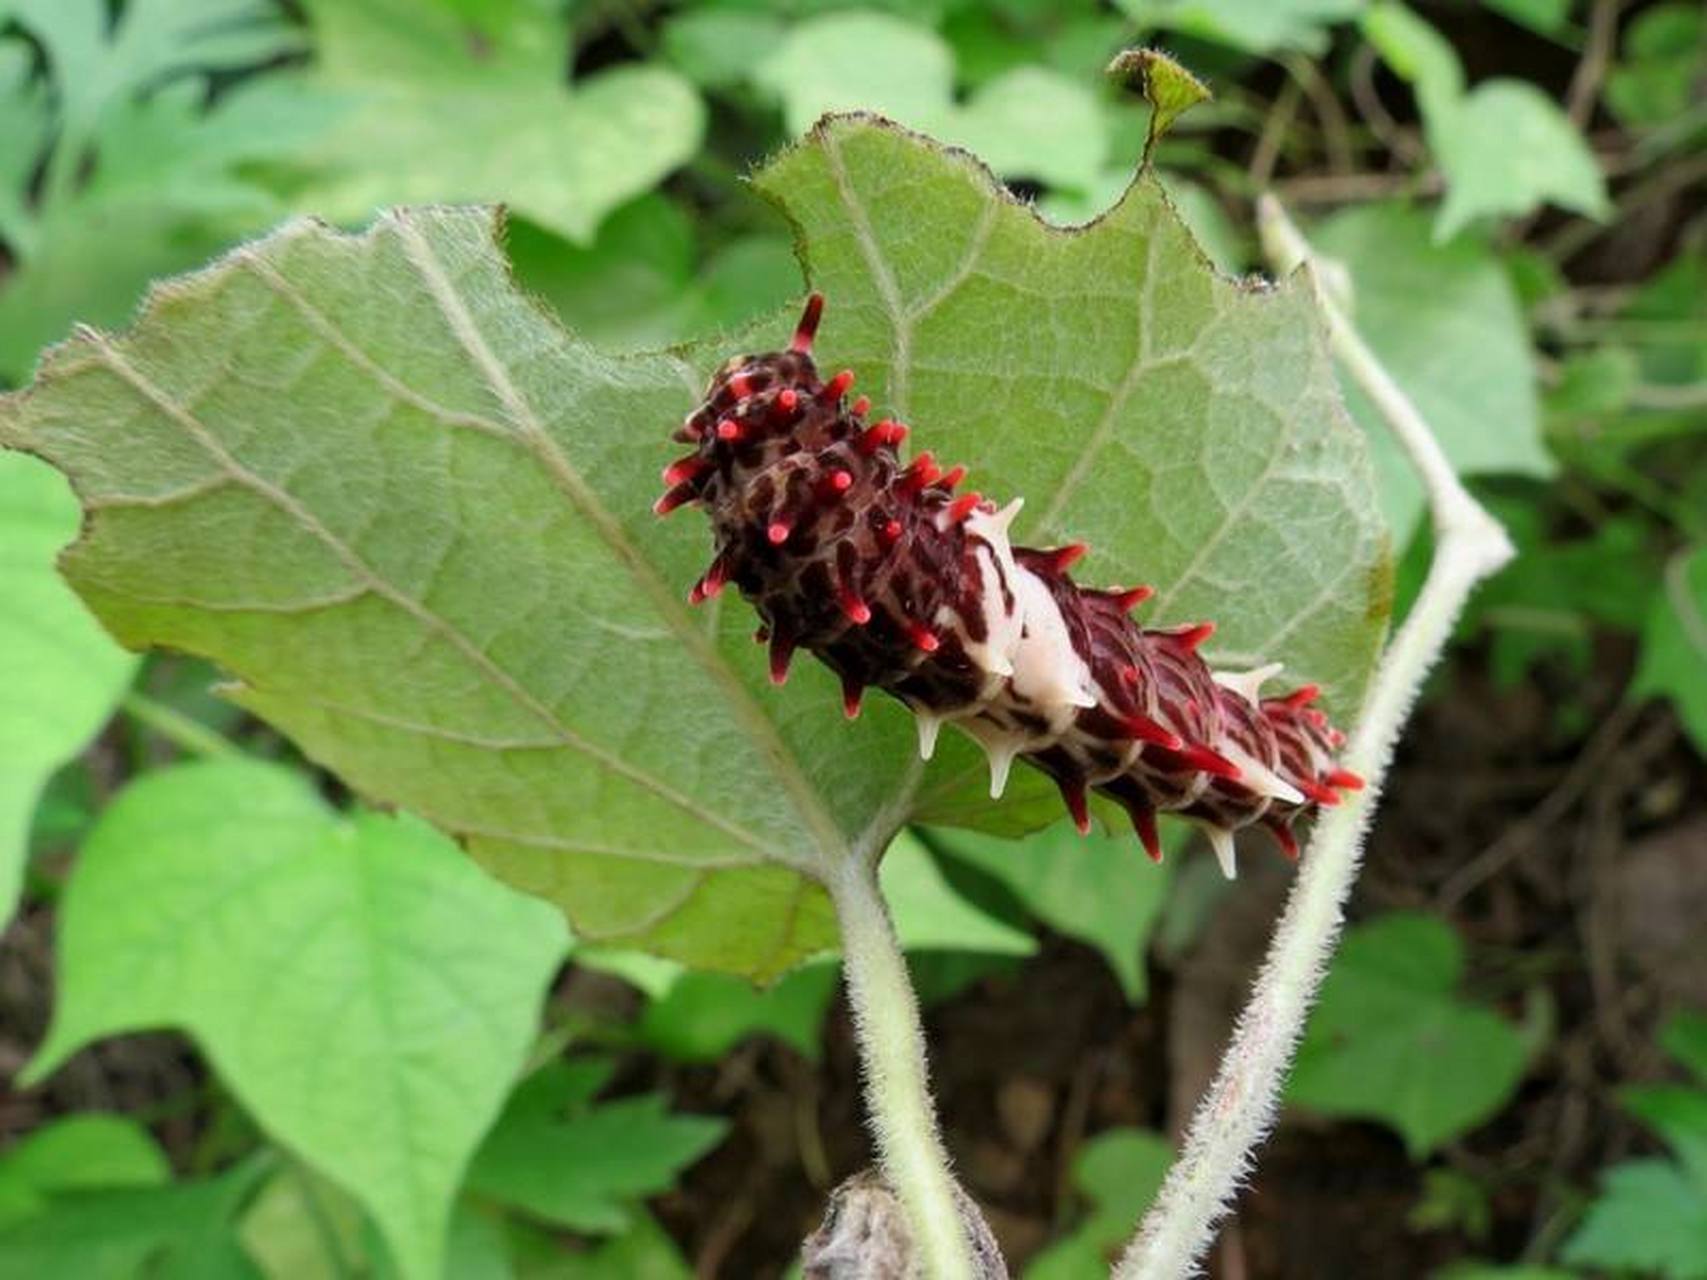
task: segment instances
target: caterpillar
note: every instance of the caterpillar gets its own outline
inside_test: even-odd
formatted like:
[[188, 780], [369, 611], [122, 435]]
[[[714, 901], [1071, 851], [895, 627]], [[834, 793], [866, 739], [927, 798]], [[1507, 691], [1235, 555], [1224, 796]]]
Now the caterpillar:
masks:
[[1146, 629], [1129, 616], [1151, 588], [1093, 589], [1076, 585], [1067, 571], [1088, 549], [1081, 542], [1042, 550], [1010, 544], [1008, 531], [1023, 499], [999, 507], [976, 491], [959, 493], [964, 467], [941, 468], [927, 451], [903, 464], [898, 453], [909, 427], [886, 417], [871, 422], [868, 398], [847, 399], [855, 377], [846, 369], [823, 381], [810, 353], [824, 312], [823, 296], [811, 295], [787, 350], [733, 357], [713, 374], [705, 398], [673, 436], [694, 451], [665, 467], [658, 516], [698, 501], [710, 515], [716, 554], [688, 596], [697, 605], [733, 583], [759, 613], [772, 681], [783, 684], [796, 649], [811, 651], [841, 678], [845, 715], [856, 717], [868, 686], [899, 697], [916, 715], [921, 755], [928, 760], [945, 721], [968, 734], [988, 755], [991, 798], [1001, 797], [1014, 759], [1022, 759], [1053, 778], [1080, 833], [1089, 832], [1089, 790], [1121, 804], [1150, 858], [1159, 862], [1158, 811], [1191, 818], [1206, 831], [1225, 875], [1235, 875], [1233, 831], [1261, 824], [1290, 859], [1298, 857], [1294, 821], [1364, 783], [1334, 759], [1345, 738], [1312, 703], [1320, 691], [1310, 684], [1275, 699], [1258, 695], [1280, 664], [1237, 673], [1211, 671], [1198, 652], [1214, 624]]

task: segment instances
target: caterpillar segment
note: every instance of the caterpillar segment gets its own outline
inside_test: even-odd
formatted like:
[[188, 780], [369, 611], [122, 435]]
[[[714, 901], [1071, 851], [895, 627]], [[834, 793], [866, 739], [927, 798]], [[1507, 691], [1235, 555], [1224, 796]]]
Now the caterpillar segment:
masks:
[[1364, 784], [1335, 761], [1343, 737], [1316, 706], [1314, 685], [1265, 699], [1260, 689], [1281, 671], [1278, 663], [1243, 672], [1212, 672], [1198, 652], [1214, 625], [1143, 628], [1130, 615], [1152, 592], [1144, 586], [1103, 590], [1078, 585], [1068, 571], [1087, 551], [1081, 542], [1043, 550], [1013, 545], [1008, 532], [1023, 500], [1000, 505], [976, 491], [958, 492], [966, 469], [941, 467], [928, 451], [900, 459], [908, 427], [887, 417], [869, 421], [869, 399], [848, 400], [855, 376], [845, 369], [823, 380], [810, 353], [825, 304], [813, 294], [787, 350], [732, 358], [713, 375], [704, 400], [674, 435], [693, 450], [664, 469], [660, 516], [691, 502], [705, 506], [716, 552], [688, 599], [698, 604], [732, 583], [759, 613], [772, 679], [782, 684], [798, 649], [813, 653], [840, 677], [845, 715], [858, 716], [865, 690], [875, 687], [903, 700], [917, 718], [920, 754], [929, 759], [945, 722], [970, 736], [988, 755], [992, 798], [1001, 797], [1015, 759], [1050, 775], [1080, 831], [1089, 831], [1088, 794], [1095, 791], [1123, 807], [1150, 858], [1161, 859], [1155, 816], [1163, 811], [1194, 821], [1206, 831], [1226, 876], [1234, 876], [1233, 832], [1260, 824], [1288, 857], [1297, 857], [1294, 823]]

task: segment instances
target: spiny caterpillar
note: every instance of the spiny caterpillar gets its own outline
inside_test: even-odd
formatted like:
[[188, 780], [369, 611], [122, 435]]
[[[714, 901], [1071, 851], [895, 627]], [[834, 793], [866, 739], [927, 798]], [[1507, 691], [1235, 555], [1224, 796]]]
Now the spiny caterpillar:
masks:
[[1010, 545], [1007, 531], [1023, 500], [999, 508], [976, 492], [954, 495], [965, 468], [941, 469], [925, 451], [904, 466], [896, 453], [909, 428], [888, 418], [867, 424], [868, 398], [844, 402], [855, 376], [846, 370], [822, 382], [810, 353], [824, 305], [814, 293], [787, 351], [734, 357], [712, 377], [705, 400], [673, 437], [696, 448], [664, 470], [659, 516], [695, 500], [706, 504], [717, 553], [688, 598], [698, 604], [733, 582], [761, 615], [773, 682], [783, 683], [796, 648], [812, 651], [841, 677], [847, 717], [857, 716], [864, 688], [876, 686], [900, 698], [917, 716], [921, 754], [928, 760], [944, 720], [969, 734], [988, 754], [992, 798], [1002, 795], [1013, 759], [1021, 757], [1054, 779], [1080, 832], [1089, 832], [1088, 787], [1122, 804], [1151, 859], [1161, 859], [1155, 815], [1162, 810], [1194, 820], [1208, 832], [1225, 875], [1234, 875], [1233, 831], [1259, 822], [1291, 858], [1298, 854], [1291, 824], [1308, 809], [1340, 803], [1339, 789], [1360, 789], [1363, 780], [1334, 763], [1343, 737], [1311, 703], [1319, 691], [1308, 685], [1280, 698], [1258, 699], [1258, 689], [1280, 664], [1241, 673], [1212, 672], [1196, 651], [1214, 624], [1143, 629], [1128, 616], [1151, 588], [1096, 590], [1076, 585], [1066, 571], [1087, 549], [1079, 542], [1047, 551]]

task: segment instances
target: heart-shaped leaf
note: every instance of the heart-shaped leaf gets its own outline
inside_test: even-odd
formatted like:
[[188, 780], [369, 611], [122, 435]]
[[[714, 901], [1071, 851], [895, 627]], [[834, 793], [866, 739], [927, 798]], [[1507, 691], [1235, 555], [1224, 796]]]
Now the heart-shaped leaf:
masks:
[[32, 1083], [93, 1039], [124, 1031], [181, 1026], [199, 1042], [222, 1079], [269, 1133], [344, 1186], [373, 1213], [405, 1278], [437, 1276], [450, 1204], [462, 1171], [521, 1065], [537, 1026], [540, 993], [565, 951], [561, 921], [546, 907], [494, 884], [463, 860], [447, 840], [414, 818], [359, 814], [347, 820], [328, 809], [300, 773], [247, 760], [194, 763], [150, 775], [125, 791], [105, 813], [85, 846], [64, 898], [59, 935], [60, 996], [47, 1042], [25, 1074]]
[[[940, 822], [1044, 821], [1052, 810], [980, 800], [973, 747], [944, 750], [924, 789], [908, 715], [884, 699], [844, 726], [835, 679], [811, 663], [781, 692], [767, 684], [746, 608], [724, 597], [699, 614], [685, 603], [710, 541], [690, 513], [662, 524], [650, 512], [670, 434], [727, 348], [609, 358], [565, 336], [511, 284], [490, 211], [440, 209], [394, 213], [359, 238], [301, 223], [157, 293], [130, 337], [83, 333], [51, 355], [35, 390], [0, 403], [0, 440], [40, 452], [71, 475], [92, 517], [65, 570], [107, 626], [133, 647], [162, 644], [215, 658], [242, 680], [232, 693], [365, 793], [429, 816], [503, 878], [560, 902], [583, 935], [765, 979], [833, 942], [833, 918], [818, 881], [843, 858], [879, 849], [913, 812]], [[1154, 618], [1216, 617], [1225, 664], [1285, 659], [1347, 714], [1356, 704], [1388, 613], [1389, 569], [1366, 457], [1341, 408], [1309, 298], [1299, 288], [1247, 289], [1215, 276], [1149, 177], [1095, 227], [1069, 234], [1044, 225], [968, 158], [869, 118], [835, 118], [765, 171], [759, 183], [798, 222], [810, 273], [832, 300], [820, 346], [827, 361], [851, 364], [887, 409], [910, 416], [924, 445], [965, 457], [989, 494], [1026, 495], [1032, 535], [1071, 531], [1097, 544], [1087, 580], [1140, 575], [1162, 588]], [[776, 347], [788, 329], [780, 318], [746, 341]]]

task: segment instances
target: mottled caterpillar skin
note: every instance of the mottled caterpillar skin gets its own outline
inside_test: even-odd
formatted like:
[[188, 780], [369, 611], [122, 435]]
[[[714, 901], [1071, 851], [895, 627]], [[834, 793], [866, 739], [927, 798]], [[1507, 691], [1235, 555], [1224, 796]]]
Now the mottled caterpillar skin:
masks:
[[857, 716], [864, 689], [875, 686], [901, 698], [917, 716], [921, 754], [928, 759], [945, 720], [973, 737], [989, 755], [992, 797], [1001, 796], [1013, 759], [1022, 758], [1054, 778], [1080, 831], [1088, 831], [1087, 789], [1094, 789], [1123, 805], [1150, 857], [1160, 859], [1155, 817], [1162, 810], [1194, 820], [1207, 830], [1225, 874], [1234, 875], [1233, 831], [1260, 823], [1295, 857], [1295, 819], [1363, 782], [1334, 761], [1343, 737], [1311, 703], [1318, 690], [1309, 685], [1281, 698], [1258, 699], [1258, 688], [1279, 666], [1235, 674], [1211, 672], [1196, 650], [1214, 626], [1143, 629], [1128, 614], [1151, 590], [1094, 590], [1075, 584], [1066, 571], [1086, 550], [1081, 543], [1046, 551], [1010, 545], [1007, 530], [1022, 500], [999, 509], [976, 492], [954, 495], [965, 469], [940, 470], [927, 451], [903, 466], [896, 451], [908, 428], [888, 419], [867, 424], [868, 400], [847, 401], [851, 371], [821, 380], [810, 353], [824, 301], [812, 295], [789, 350], [732, 358], [713, 376], [705, 400], [675, 435], [695, 450], [665, 469], [658, 514], [702, 501], [712, 524], [717, 554], [689, 597], [697, 604], [733, 582], [763, 618], [758, 638], [769, 641], [771, 679], [781, 684], [796, 648], [809, 649], [841, 677], [846, 715]]

